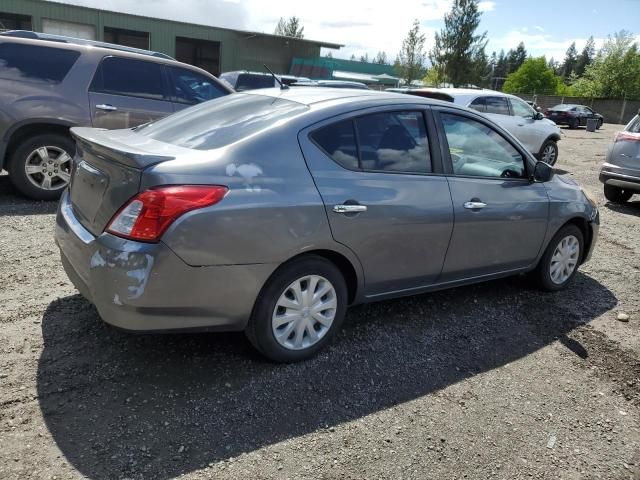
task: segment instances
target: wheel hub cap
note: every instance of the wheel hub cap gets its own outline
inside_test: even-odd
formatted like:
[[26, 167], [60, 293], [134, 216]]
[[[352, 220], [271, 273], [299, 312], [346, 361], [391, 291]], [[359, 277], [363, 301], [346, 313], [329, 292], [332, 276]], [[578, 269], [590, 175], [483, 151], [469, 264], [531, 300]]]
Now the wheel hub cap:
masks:
[[63, 188], [68, 185], [70, 178], [71, 160], [71, 156], [61, 148], [54, 146], [44, 146], [38, 148], [29, 154], [25, 163], [25, 172], [30, 182], [37, 187], [44, 190], [58, 190]]
[[556, 247], [552, 256], [550, 266], [550, 276], [552, 281], [556, 284], [562, 284], [567, 281], [577, 267], [580, 248], [578, 239], [574, 235], [569, 235], [561, 240]]
[[337, 296], [333, 286], [325, 277], [314, 275], [309, 275], [292, 282], [283, 292], [276, 303], [272, 317], [272, 331], [277, 342], [282, 346], [291, 350], [299, 350], [311, 347], [327, 334], [335, 318], [337, 303]]

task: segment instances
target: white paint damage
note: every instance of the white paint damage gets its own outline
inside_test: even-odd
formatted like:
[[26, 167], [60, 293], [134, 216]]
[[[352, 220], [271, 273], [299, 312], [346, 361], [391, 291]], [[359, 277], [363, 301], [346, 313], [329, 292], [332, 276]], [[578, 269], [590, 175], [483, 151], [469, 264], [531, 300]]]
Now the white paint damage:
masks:
[[261, 167], [252, 163], [237, 165], [233, 163], [227, 165], [226, 170], [226, 174], [229, 176], [239, 176], [244, 180], [243, 184], [248, 192], [261, 192], [261, 187], [257, 185], [254, 185], [254, 179], [263, 174]]

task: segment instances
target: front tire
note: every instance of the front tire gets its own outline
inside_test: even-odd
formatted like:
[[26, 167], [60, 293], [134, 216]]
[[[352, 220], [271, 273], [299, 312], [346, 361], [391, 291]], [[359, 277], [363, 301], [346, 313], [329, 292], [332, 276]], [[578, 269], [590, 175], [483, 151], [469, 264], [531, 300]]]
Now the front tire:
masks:
[[596, 129], [598, 130], [602, 127], [603, 123], [603, 120], [601, 119], [599, 119], [597, 124]]
[[559, 230], [550, 242], [534, 273], [539, 285], [543, 290], [550, 291], [556, 291], [561, 290], [567, 287], [575, 276], [583, 254], [584, 242], [584, 237], [581, 230], [577, 226], [569, 224]]
[[572, 129], [576, 129], [579, 125], [580, 124], [579, 120], [574, 118], [569, 123], [569, 128]]
[[55, 200], [59, 198], [63, 190], [69, 184], [72, 159], [75, 153], [75, 145], [69, 137], [58, 134], [43, 134], [28, 138], [20, 143], [10, 157], [7, 169], [12, 183], [23, 195], [36, 200]]
[[290, 262], [280, 267], [268, 281], [255, 304], [253, 312], [245, 333], [250, 341], [258, 351], [274, 362], [290, 363], [308, 359], [315, 355], [327, 345], [344, 320], [348, 299], [347, 287], [344, 277], [335, 265], [322, 257], [311, 255]]
[[558, 147], [557, 142], [551, 140], [547, 140], [542, 146], [540, 150], [539, 157], [540, 160], [553, 166], [557, 160], [559, 151]]
[[604, 194], [606, 199], [613, 203], [624, 203], [628, 201], [632, 196], [633, 192], [617, 187], [610, 185], [604, 185]]

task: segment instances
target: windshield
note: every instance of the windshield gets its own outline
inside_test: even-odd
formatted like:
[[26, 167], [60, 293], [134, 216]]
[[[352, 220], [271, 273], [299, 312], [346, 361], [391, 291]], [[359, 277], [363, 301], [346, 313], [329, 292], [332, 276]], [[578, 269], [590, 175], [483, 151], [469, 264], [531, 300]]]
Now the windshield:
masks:
[[308, 109], [306, 105], [283, 99], [260, 95], [233, 94], [212, 100], [181, 111], [163, 119], [140, 127], [137, 132], [153, 139], [187, 148], [206, 150], [223, 147], [267, 128], [278, 125]]

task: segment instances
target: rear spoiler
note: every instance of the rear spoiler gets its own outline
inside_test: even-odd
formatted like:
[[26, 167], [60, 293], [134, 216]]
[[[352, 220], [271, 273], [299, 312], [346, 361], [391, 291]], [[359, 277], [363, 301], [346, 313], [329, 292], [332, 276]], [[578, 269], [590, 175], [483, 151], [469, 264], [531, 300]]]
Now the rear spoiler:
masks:
[[164, 151], [167, 145], [137, 134], [131, 130], [111, 130], [83, 127], [73, 127], [70, 131], [77, 144], [79, 151], [87, 151], [99, 157], [110, 159], [116, 162], [133, 168], [142, 169], [155, 164], [175, 159], [175, 156], [167, 155]]

